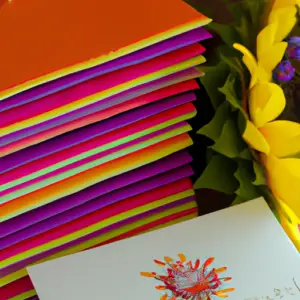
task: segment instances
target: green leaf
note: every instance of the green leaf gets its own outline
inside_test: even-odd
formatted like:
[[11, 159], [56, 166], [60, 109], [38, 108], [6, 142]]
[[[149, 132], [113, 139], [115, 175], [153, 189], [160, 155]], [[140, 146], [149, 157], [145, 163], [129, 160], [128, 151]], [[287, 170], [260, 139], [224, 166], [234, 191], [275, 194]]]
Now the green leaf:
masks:
[[234, 158], [239, 157], [241, 152], [246, 148], [246, 145], [241, 136], [238, 130], [236, 122], [235, 123], [233, 119], [228, 119], [224, 125], [222, 132], [220, 137], [216, 142], [211, 148], [217, 152], [226, 156], [230, 158]]
[[222, 62], [215, 66], [200, 66], [199, 69], [204, 72], [205, 72], [205, 76], [201, 77], [200, 80], [204, 87], [209, 97], [214, 108], [215, 110], [224, 100], [224, 95], [218, 91], [218, 87], [221, 87], [224, 83], [229, 73], [229, 71], [228, 66], [224, 63]]
[[226, 121], [228, 117], [230, 110], [229, 104], [227, 102], [223, 102], [217, 109], [213, 118], [209, 123], [200, 129], [197, 133], [200, 134], [204, 135], [214, 141], [216, 141], [221, 135], [224, 124]]
[[239, 196], [236, 196], [236, 197], [232, 203], [231, 202], [231, 206], [233, 206], [244, 203], [245, 202], [247, 201], [245, 200]]
[[[216, 48], [216, 52], [218, 55], [218, 59], [221, 60], [223, 59], [221, 58], [228, 58], [232, 59], [236, 57], [242, 58], [242, 54], [235, 49], [232, 44], [229, 48], [229, 46], [225, 44], [221, 44]], [[223, 61], [225, 61], [224, 59]]]
[[255, 24], [259, 24], [262, 22], [259, 22], [265, 10], [265, 6], [267, 3], [268, 2], [272, 2], [268, 0], [258, 0], [254, 1], [252, 0], [248, 0], [244, 2], [246, 3], [245, 4], [250, 13], [252, 24], [257, 25]]
[[[237, 57], [230, 57], [227, 55], [223, 55], [225, 54], [224, 52], [220, 52], [220, 56], [221, 60], [225, 62], [231, 69], [239, 74], [242, 70], [242, 67]], [[236, 50], [235, 51], [236, 53]]]
[[235, 91], [236, 75], [235, 75], [232, 73], [230, 73], [223, 87], [219, 88], [219, 91], [225, 95], [226, 96], [226, 100], [232, 105], [234, 109], [243, 110], [242, 107], [241, 102], [238, 98]]
[[257, 162], [253, 160], [253, 167], [255, 175], [255, 180], [253, 181], [253, 185], [259, 186], [262, 185], [266, 185], [266, 179], [265, 172], [263, 166], [262, 166]]
[[249, 200], [254, 199], [259, 197], [260, 195], [256, 187], [256, 186], [253, 185], [252, 180], [253, 182], [253, 177], [251, 167], [251, 162], [250, 164], [247, 162], [243, 161], [239, 161], [238, 166], [238, 168], [234, 175], [237, 180], [239, 181], [240, 185], [238, 189], [235, 192], [237, 195], [246, 200]]
[[234, 14], [236, 20], [239, 20], [241, 15], [245, 15], [246, 14], [249, 19], [249, 22], [251, 22], [251, 24], [256, 25], [261, 22], [260, 21], [261, 17], [265, 9], [265, 4], [271, 0], [254, 0], [256, 1], [250, 0], [236, 0], [234, 1], [228, 5], [228, 9]]
[[237, 0], [233, 2], [231, 2], [229, 3], [228, 8], [233, 15], [234, 15], [236, 21], [237, 20], [238, 20], [244, 11], [243, 10], [243, 3], [246, 1], [242, 0]]
[[249, 30], [251, 30], [251, 25], [245, 17], [241, 16], [240, 18], [240, 22], [238, 26], [236, 28], [237, 32], [239, 33], [242, 44], [246, 46], [247, 48], [249, 45], [249, 39], [250, 41], [249, 34]]
[[214, 155], [210, 161], [207, 167], [203, 173], [194, 185], [195, 189], [200, 189], [204, 188], [211, 189], [231, 195], [236, 190], [238, 186], [238, 182], [234, 176], [237, 166], [236, 162], [221, 155]]
[[248, 149], [250, 148], [246, 148], [240, 153], [239, 158], [249, 160], [253, 160], [253, 157], [250, 150]]
[[215, 153], [212, 149], [208, 148], [206, 150], [206, 160], [207, 164], [209, 163], [215, 154]]
[[261, 24], [263, 24], [263, 16], [265, 12], [265, 6], [268, 0], [246, 0], [240, 1], [236, 0], [228, 6], [228, 7], [231, 12], [235, 17], [236, 22], [234, 26], [239, 34], [240, 39], [242, 44], [246, 47], [252, 52], [255, 51], [256, 42], [256, 38], [261, 28]]
[[238, 128], [241, 136], [243, 135], [246, 129], [247, 122], [245, 121], [247, 121], [246, 117], [246, 113], [243, 111], [239, 111], [238, 118]]
[[234, 43], [239, 42], [239, 37], [236, 30], [233, 26], [225, 24], [221, 24], [214, 22], [212, 22], [207, 26], [220, 36], [224, 43], [231, 47], [232, 47]]

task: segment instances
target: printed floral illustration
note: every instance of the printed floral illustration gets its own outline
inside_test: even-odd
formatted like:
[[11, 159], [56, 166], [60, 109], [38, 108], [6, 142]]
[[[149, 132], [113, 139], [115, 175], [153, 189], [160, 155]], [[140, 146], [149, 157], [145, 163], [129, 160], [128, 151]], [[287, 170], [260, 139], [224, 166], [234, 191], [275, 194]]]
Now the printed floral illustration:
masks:
[[214, 257], [208, 258], [202, 265], [199, 258], [193, 263], [187, 260], [183, 254], [178, 254], [179, 260], [177, 261], [169, 257], [165, 257], [164, 261], [154, 260], [157, 265], [163, 268], [164, 274], [158, 274], [154, 272], [141, 272], [141, 276], [153, 278], [161, 282], [162, 283], [154, 287], [158, 290], [165, 291], [165, 294], [161, 296], [160, 300], [177, 300], [181, 299], [194, 300], [211, 300], [216, 299], [213, 297], [224, 298], [228, 298], [228, 293], [233, 292], [235, 288], [225, 288], [224, 284], [232, 279], [229, 277], [220, 277], [221, 273], [227, 270], [227, 267], [213, 268], [210, 267], [214, 260]]

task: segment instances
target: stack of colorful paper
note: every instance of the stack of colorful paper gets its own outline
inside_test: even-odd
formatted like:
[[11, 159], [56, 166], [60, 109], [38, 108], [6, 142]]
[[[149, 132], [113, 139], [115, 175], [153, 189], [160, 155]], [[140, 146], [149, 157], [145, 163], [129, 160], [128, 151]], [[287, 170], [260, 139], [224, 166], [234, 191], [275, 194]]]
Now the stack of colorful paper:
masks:
[[3, 5], [0, 11], [1, 54], [0, 59], [0, 238], [0, 299], [26, 299], [36, 294], [25, 269], [26, 266], [93, 247], [182, 221], [196, 216], [197, 210], [190, 176], [194, 173], [189, 164], [192, 158], [185, 149], [193, 143], [187, 133], [192, 129], [186, 121], [195, 116], [196, 110], [192, 102], [196, 100], [195, 91], [198, 87], [196, 80], [203, 73], [194, 67], [206, 61], [202, 55], [205, 50], [198, 42], [211, 37], [209, 33], [201, 27], [211, 21], [179, 0], [152, 0], [145, 3], [135, 0], [113, 2], [93, 0], [80, 1], [76, 0], [31, 0], [23, 1], [13, 0]]

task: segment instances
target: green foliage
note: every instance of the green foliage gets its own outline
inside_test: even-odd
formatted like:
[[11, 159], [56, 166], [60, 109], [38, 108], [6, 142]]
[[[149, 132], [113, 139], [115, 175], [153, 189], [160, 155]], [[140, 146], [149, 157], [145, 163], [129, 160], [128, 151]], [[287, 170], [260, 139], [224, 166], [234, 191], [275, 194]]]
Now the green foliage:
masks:
[[218, 89], [219, 91], [220, 92], [225, 95], [226, 99], [231, 105], [233, 108], [234, 109], [242, 110], [242, 106], [241, 99], [238, 99], [237, 95], [236, 94], [235, 84], [237, 79], [237, 75], [232, 72], [232, 73], [229, 74], [225, 83], [224, 86]]
[[255, 54], [256, 37], [261, 28], [262, 20], [264, 13], [266, 5], [268, 5], [268, 0], [238, 0], [229, 4], [228, 7], [229, 11], [236, 17], [236, 22], [235, 27], [240, 36], [241, 42], [249, 49]]
[[246, 127], [247, 113], [247, 106], [244, 99], [247, 95], [245, 91], [249, 84], [249, 75], [241, 61], [241, 54], [233, 48], [233, 43], [241, 43], [253, 51], [255, 47], [255, 39], [260, 29], [260, 18], [263, 12], [265, 0], [244, 0], [236, 1], [227, 7], [237, 21], [233, 24], [222, 24], [212, 23], [208, 26], [214, 33], [219, 35], [223, 42], [216, 50], [217, 63], [213, 66], [200, 67], [207, 74], [200, 79], [209, 96], [216, 113], [208, 124], [199, 129], [198, 134], [204, 135], [212, 140], [213, 144], [208, 150], [207, 158], [208, 162], [207, 167], [195, 184], [195, 189], [208, 188], [227, 194], [236, 196], [233, 205], [241, 203], [263, 195], [267, 192], [264, 170], [257, 161], [254, 153], [243, 140], [242, 135]]
[[244, 203], [246, 201], [244, 199], [239, 196], [236, 196], [236, 198], [234, 200], [231, 204], [231, 206], [233, 206]]
[[241, 19], [240, 23], [236, 29], [239, 34], [241, 39], [241, 43], [246, 46], [249, 47], [249, 43], [250, 37], [249, 39], [250, 32], [249, 23], [248, 23], [246, 18], [245, 17], [241, 17]]
[[213, 32], [218, 34], [220, 36], [224, 43], [230, 46], [235, 42], [238, 42], [240, 38], [238, 33], [236, 29], [233, 26], [225, 24], [220, 24], [213, 22], [208, 25], [208, 26]]
[[200, 134], [204, 135], [209, 138], [215, 141], [221, 136], [223, 129], [223, 127], [228, 117], [228, 115], [230, 111], [230, 105], [228, 102], [224, 101], [217, 109], [215, 114], [212, 120], [206, 125], [200, 129], [197, 133]]
[[[227, 47], [222, 48], [221, 46], [220, 51], [220, 55], [221, 61], [225, 62], [231, 69], [234, 72], [238, 73], [243, 72], [243, 67], [240, 62], [239, 58], [235, 57], [238, 55], [239, 57], [239, 55], [234, 48], [230, 48], [231, 50], [232, 51], [228, 51], [228, 47]], [[232, 58], [232, 54], [233, 52], [235, 56], [233, 57]]]
[[236, 163], [232, 160], [222, 155], [216, 154], [211, 159], [207, 167], [204, 171], [202, 175], [196, 182], [194, 186], [197, 189], [205, 188], [214, 190], [225, 193], [230, 195], [234, 193], [238, 186], [238, 181], [235, 179], [234, 174], [236, 171], [237, 167]]
[[248, 119], [246, 119], [244, 111], [239, 111], [238, 115], [238, 119], [237, 123], [240, 134], [241, 135], [243, 134], [246, 128], [246, 120]]
[[239, 182], [240, 184], [239, 188], [235, 191], [235, 194], [245, 200], [249, 200], [254, 199], [260, 196], [259, 191], [256, 186], [252, 184], [253, 180], [252, 165], [251, 167], [252, 162], [246, 161], [241, 160], [240, 162], [239, 160], [239, 166], [237, 170], [234, 175]]
[[217, 152], [222, 154], [230, 158], [235, 158], [239, 157], [241, 152], [245, 149], [246, 146], [244, 142], [241, 138], [240, 134], [236, 125], [236, 122], [232, 119], [228, 119], [225, 123], [223, 127], [223, 129], [220, 138], [216, 140], [214, 145], [211, 148]]
[[247, 160], [251, 160], [252, 162], [253, 158], [252, 154], [249, 148], [248, 147], [246, 148], [241, 152], [240, 153], [239, 158]]
[[261, 165], [254, 160], [253, 163], [253, 167], [255, 174], [255, 178], [253, 182], [252, 181], [253, 185], [259, 186], [262, 185], [262, 186], [266, 185], [266, 177], [264, 169]]
[[215, 109], [224, 101], [223, 97], [220, 97], [220, 95], [217, 89], [217, 88], [222, 86], [228, 75], [228, 67], [226, 63], [221, 62], [214, 66], [210, 66], [200, 67], [201, 71], [205, 72], [205, 76], [201, 77], [200, 80], [202, 84], [205, 88], [209, 96], [213, 106]]

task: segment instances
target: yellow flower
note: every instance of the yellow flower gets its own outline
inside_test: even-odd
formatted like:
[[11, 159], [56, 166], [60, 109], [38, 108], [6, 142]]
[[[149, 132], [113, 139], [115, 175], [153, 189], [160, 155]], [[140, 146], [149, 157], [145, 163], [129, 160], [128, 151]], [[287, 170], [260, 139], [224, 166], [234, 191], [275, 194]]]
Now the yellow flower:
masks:
[[272, 10], [288, 7], [295, 6], [297, 5], [300, 6], [300, 0], [275, 0], [272, 6]]
[[300, 152], [300, 124], [288, 121], [273, 121], [281, 114], [285, 107], [286, 101], [283, 91], [279, 86], [273, 83], [264, 82], [264, 83], [259, 82], [249, 91], [249, 104], [250, 120], [247, 120], [247, 124], [246, 129], [243, 135], [244, 140], [248, 143], [250, 147], [260, 152], [267, 154], [272, 153], [279, 157], [291, 156]]
[[242, 45], [236, 43], [232, 46], [243, 54], [243, 61], [249, 71], [251, 75], [250, 89], [252, 89], [256, 83], [269, 83], [272, 78], [272, 72], [278, 64], [282, 59], [286, 50], [287, 46], [287, 42], [275, 42], [276, 33], [278, 32], [278, 23], [274, 22], [266, 27], [258, 34], [257, 41], [257, 60], [251, 52], [247, 48]]
[[298, 224], [300, 224], [300, 159], [290, 158], [279, 158], [272, 154], [268, 155], [262, 154], [260, 155], [267, 175], [267, 183], [275, 199], [275, 204], [280, 220], [281, 225], [299, 252], [300, 250], [300, 234]]
[[247, 125], [243, 137], [250, 147], [260, 152], [267, 154], [271, 152], [280, 157], [288, 156], [300, 152], [300, 124], [288, 121], [274, 121], [282, 112], [286, 105], [286, 101], [283, 90], [276, 84], [271, 82], [272, 72], [282, 59], [288, 43], [279, 41], [278, 36], [283, 37], [282, 30], [289, 33], [293, 27], [294, 23], [284, 22], [278, 26], [281, 17], [282, 9], [287, 9], [288, 16], [296, 15], [295, 3], [291, 6], [286, 7], [286, 2], [281, 0], [275, 2], [269, 18], [272, 22], [263, 29], [257, 36], [257, 60], [250, 51], [240, 44], [233, 44], [234, 48], [240, 51], [243, 55], [243, 61], [247, 67], [251, 75], [251, 80], [249, 90], [249, 106], [250, 120], [247, 120]]
[[284, 121], [280, 120], [274, 121], [282, 112], [286, 105], [286, 101], [283, 90], [279, 86], [272, 82], [272, 72], [281, 61], [286, 50], [287, 43], [282, 42], [290, 33], [295, 25], [297, 20], [296, 16], [297, 12], [296, 5], [300, 6], [300, 0], [275, 0], [268, 18], [268, 25], [257, 35], [257, 50], [256, 48], [257, 60], [254, 56], [247, 48], [239, 44], [234, 44], [234, 48], [240, 51], [243, 55], [243, 61], [251, 75], [251, 79], [249, 89], [249, 111], [250, 117], [247, 121], [246, 127], [243, 137], [250, 147], [258, 151], [267, 175], [267, 183], [275, 198], [275, 203], [280, 219], [281, 224], [283, 228], [289, 236], [297, 248], [300, 252], [300, 236], [298, 225], [300, 222], [300, 159], [290, 158], [284, 158], [300, 152], [300, 124], [288, 121]]
[[285, 7], [283, 3], [287, 1], [276, 1], [269, 16], [268, 23], [271, 24], [275, 22], [276, 22], [280, 25], [277, 30], [275, 37], [275, 42], [279, 42], [286, 38], [289, 34], [294, 26], [296, 25], [297, 19], [296, 15], [297, 13], [297, 9], [295, 5], [295, 0], [293, 5], [285, 5]]
[[300, 124], [289, 121], [280, 120], [268, 123], [264, 127], [260, 128], [260, 131], [263, 135], [267, 141], [270, 147], [272, 154], [278, 157], [285, 157], [290, 156], [296, 154], [300, 152]]
[[248, 120], [245, 132], [244, 131], [243, 137], [250, 147], [262, 153], [269, 154], [271, 153], [279, 157], [285, 157], [294, 155], [300, 153], [300, 124], [294, 122], [281, 120], [271, 122], [266, 124], [262, 128], [257, 128], [252, 122]]
[[268, 155], [262, 155], [261, 157], [266, 170], [267, 176], [267, 182], [274, 196], [284, 202], [295, 214], [299, 219], [300, 215], [300, 159], [292, 158], [279, 158], [272, 154]]
[[249, 101], [249, 110], [251, 119], [257, 128], [261, 128], [267, 123], [274, 120], [281, 114], [284, 109], [286, 105], [285, 95], [283, 91], [277, 84], [271, 83], [258, 83], [250, 90]]

